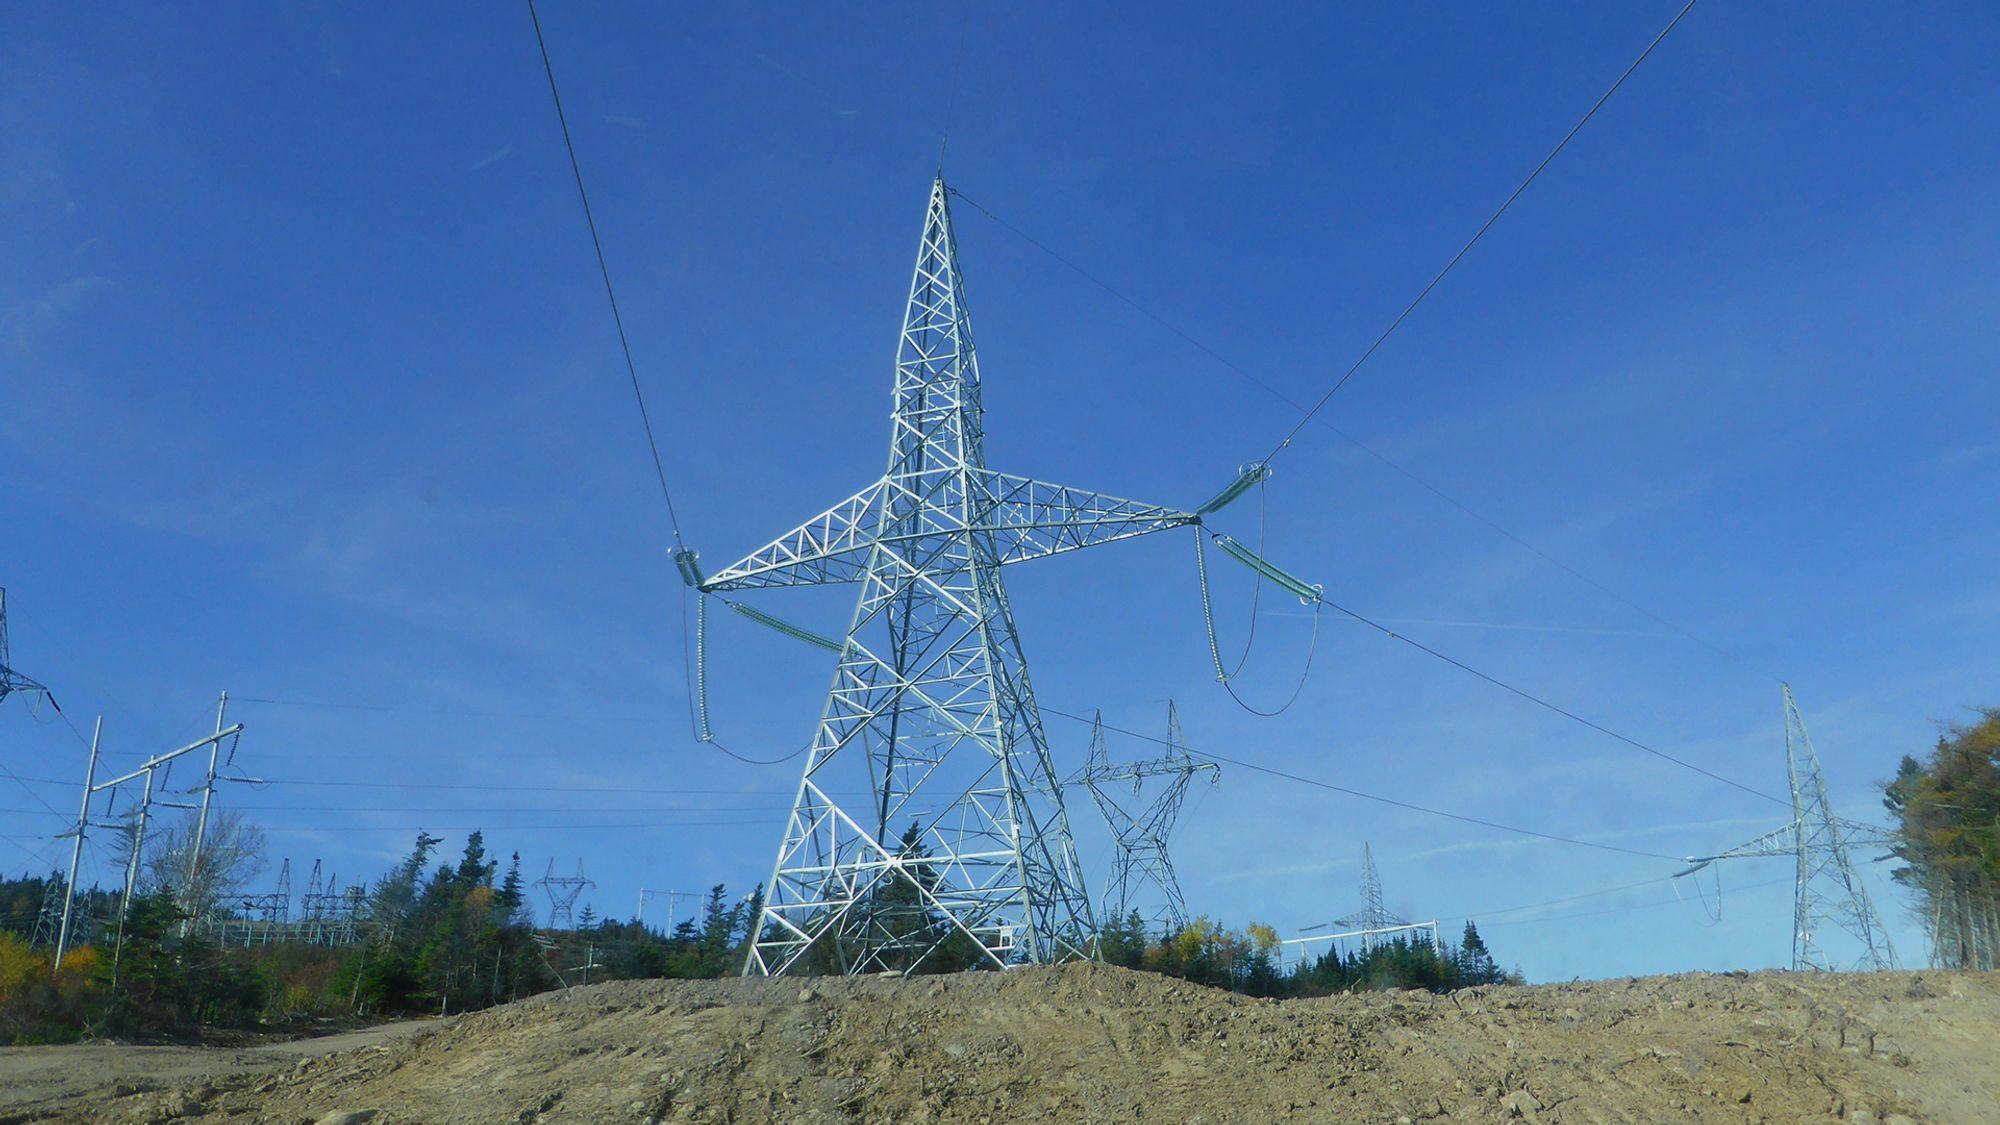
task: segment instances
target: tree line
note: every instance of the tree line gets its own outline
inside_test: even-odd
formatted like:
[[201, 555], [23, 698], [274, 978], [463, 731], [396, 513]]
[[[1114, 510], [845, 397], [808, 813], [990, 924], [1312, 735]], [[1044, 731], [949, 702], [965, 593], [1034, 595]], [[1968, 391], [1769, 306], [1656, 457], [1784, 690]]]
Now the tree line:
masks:
[[2000, 709], [1983, 709], [1978, 721], [1949, 727], [1925, 757], [1903, 756], [1894, 779], [1886, 785], [1884, 803], [1895, 823], [1899, 842], [1893, 853], [1904, 863], [1891, 877], [1914, 896], [1916, 912], [1932, 942], [1932, 963], [1942, 968], [1988, 970], [2000, 967]]
[[171, 883], [147, 884], [126, 904], [118, 892], [78, 888], [76, 909], [82, 937], [56, 966], [43, 905], [63, 889], [60, 874], [0, 880], [0, 1043], [52, 1042], [105, 1035], [182, 1039], [206, 1029], [465, 1011], [571, 985], [624, 977], [718, 977], [740, 969], [747, 935], [761, 906], [761, 890], [733, 902], [722, 884], [712, 888], [697, 918], [682, 921], [670, 931], [586, 915], [584, 926], [557, 934], [536, 929], [517, 852], [502, 865], [476, 830], [453, 861], [437, 860], [442, 838], [420, 832], [409, 854], [368, 889], [360, 941], [334, 947], [303, 940], [276, 940], [247, 947], [219, 944]]
[[[369, 886], [360, 941], [331, 946], [293, 938], [246, 946], [219, 944], [169, 881], [144, 884], [128, 906], [116, 891], [78, 888], [79, 941], [55, 967], [44, 904], [61, 896], [60, 875], [0, 879], [0, 1043], [43, 1042], [109, 1034], [158, 1038], [185, 1037], [204, 1028], [265, 1026], [299, 1020], [358, 1019], [476, 1009], [567, 986], [614, 979], [718, 977], [738, 972], [762, 904], [762, 888], [733, 901], [723, 885], [713, 887], [698, 914], [665, 931], [584, 911], [576, 929], [555, 934], [535, 926], [518, 851], [502, 861], [475, 830], [454, 858], [440, 858], [441, 837], [420, 832], [406, 857]], [[1155, 932], [1136, 914], [1103, 925], [1097, 955], [1109, 963], [1263, 996], [1316, 995], [1338, 990], [1413, 987], [1441, 990], [1518, 979], [1500, 970], [1471, 923], [1457, 948], [1398, 940], [1323, 955], [1288, 968], [1278, 964], [1278, 935], [1262, 924], [1237, 932], [1203, 917], [1176, 932]], [[813, 952], [808, 969], [841, 972], [864, 946], [891, 946], [880, 967], [924, 975], [992, 967], [991, 957], [928, 906], [920, 881], [937, 875], [901, 873], [880, 883], [837, 937]], [[215, 876], [220, 903], [231, 901], [229, 880]], [[914, 834], [902, 844], [912, 860], [923, 856]], [[933, 872], [932, 866], [912, 862], [905, 872]]]

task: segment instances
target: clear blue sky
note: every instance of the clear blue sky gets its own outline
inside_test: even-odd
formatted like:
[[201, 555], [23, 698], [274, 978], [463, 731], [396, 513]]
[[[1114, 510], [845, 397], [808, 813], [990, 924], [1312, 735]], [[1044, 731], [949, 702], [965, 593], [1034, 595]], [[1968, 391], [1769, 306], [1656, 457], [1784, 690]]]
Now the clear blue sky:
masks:
[[[606, 787], [603, 793], [300, 786], [228, 791], [295, 866], [374, 876], [418, 827], [479, 826], [533, 871], [584, 859], [599, 912], [629, 916], [637, 887], [744, 889], [766, 876], [797, 766], [743, 767], [690, 737], [670, 544], [524, 8], [6, 7], [0, 43], [0, 583], [9, 588], [15, 658], [122, 762], [202, 732], [219, 689], [244, 698], [242, 768], [276, 780]], [[1778, 676], [1795, 684], [1844, 812], [1875, 820], [1879, 781], [1970, 705], [2000, 702], [2000, 315], [2000, 17], [1990, 5], [1755, 5], [1704, 2], [1327, 411], [1329, 422], [1594, 581], [1737, 656], [1727, 660], [1547, 563], [1317, 425], [1284, 458], [1270, 488], [1269, 551], [1349, 605], [1659, 748], [1765, 790], [1784, 790]], [[1292, 397], [1315, 396], [1371, 339], [1672, 14], [1674, 3], [1344, 7], [798, 11], [550, 5], [542, 13], [688, 536], [712, 563], [738, 556], [880, 472], [895, 332], [966, 19], [947, 175], [964, 192]], [[1722, 848], [1778, 823], [1783, 811], [1551, 716], [1396, 643], [1330, 619], [1299, 705], [1276, 720], [1245, 715], [1212, 683], [1185, 533], [1016, 568], [1009, 582], [1043, 702], [1158, 731], [1173, 697], [1196, 746], [1456, 812], [1673, 855]], [[1721, 922], [1662, 883], [1531, 912], [1496, 911], [1669, 874], [1666, 862], [1536, 842], [1231, 770], [1191, 800], [1175, 849], [1190, 903], [1229, 922], [1296, 927], [1353, 909], [1360, 843], [1372, 840], [1393, 910], [1421, 918], [1478, 915], [1499, 957], [1539, 978], [1770, 965], [1788, 958], [1788, 868], [1767, 860], [1724, 871]], [[967, 206], [957, 210], [997, 467], [1171, 504], [1198, 503], [1295, 420], [1290, 409]], [[828, 660], [732, 618], [715, 635], [719, 728], [758, 753], [798, 746], [818, 716]], [[35, 792], [0, 778], [0, 863], [47, 867], [84, 758], [67, 729], [13, 698], [0, 707], [0, 756]], [[1290, 690], [1309, 622], [1267, 615], [1242, 690], [1262, 704]], [[766, 603], [828, 631], [844, 621], [846, 592]], [[1244, 633], [1250, 585], [1231, 572], [1217, 606], [1226, 646]], [[1905, 902], [1868, 868], [1906, 960], [1923, 954]], [[1103, 837], [1087, 800], [1074, 808], [1090, 876], [1104, 873]], [[1049, 718], [1061, 769], [1080, 761], [1087, 731]], [[1247, 502], [1225, 530], [1256, 534]]]

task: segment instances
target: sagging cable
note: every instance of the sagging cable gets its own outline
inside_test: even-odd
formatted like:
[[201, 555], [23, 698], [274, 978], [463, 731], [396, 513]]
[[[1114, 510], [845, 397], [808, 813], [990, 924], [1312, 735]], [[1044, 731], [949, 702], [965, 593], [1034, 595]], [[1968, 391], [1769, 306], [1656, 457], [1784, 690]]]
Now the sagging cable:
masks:
[[[790, 760], [806, 752], [810, 744], [774, 758], [757, 758], [744, 755], [729, 747], [716, 737], [711, 724], [706, 675], [706, 615], [707, 595], [699, 592], [697, 582], [691, 581], [689, 585], [697, 588], [694, 636], [695, 646], [693, 665], [694, 680], [693, 697], [695, 716], [695, 733], [698, 740], [711, 745], [730, 757], [749, 765], [776, 765]], [[724, 604], [750, 618], [777, 628], [789, 635], [823, 646], [833, 643], [826, 639], [724, 599]]]

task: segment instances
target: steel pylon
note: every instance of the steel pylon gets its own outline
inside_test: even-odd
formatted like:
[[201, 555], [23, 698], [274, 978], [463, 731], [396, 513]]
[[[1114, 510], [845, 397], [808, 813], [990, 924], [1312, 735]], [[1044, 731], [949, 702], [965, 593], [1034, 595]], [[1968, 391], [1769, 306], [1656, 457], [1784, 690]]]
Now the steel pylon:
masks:
[[[913, 971], [941, 960], [1005, 965], [1088, 955], [1096, 926], [1001, 574], [1004, 565], [1197, 522], [1195, 514], [991, 471], [985, 466], [980, 382], [945, 182], [933, 182], [896, 355], [889, 464], [882, 478], [706, 580], [690, 552], [677, 556], [684, 576], [704, 594], [801, 585], [858, 582], [859, 598], [844, 638], [827, 642], [839, 655], [828, 700], [812, 741], [746, 960], [745, 973]], [[833, 792], [866, 785], [865, 802], [836, 801]]]
[[1899, 968], [1896, 954], [1864, 884], [1855, 873], [1849, 853], [1853, 847], [1891, 847], [1894, 841], [1882, 830], [1835, 816], [1827, 794], [1822, 770], [1791, 688], [1783, 686], [1788, 777], [1794, 816], [1788, 824], [1714, 856], [1690, 857], [1690, 872], [1720, 859], [1784, 856], [1795, 860], [1795, 883], [1792, 967], [1796, 970], [1830, 971], [1843, 967], [1832, 963], [1819, 939], [1829, 924], [1848, 933], [1862, 948], [1853, 968], [1881, 970]]
[[[1151, 883], [1164, 898], [1149, 920], [1172, 934], [1187, 928], [1186, 907], [1168, 851], [1167, 839], [1179, 816], [1187, 789], [1196, 775], [1207, 772], [1212, 783], [1219, 780], [1220, 766], [1211, 762], [1197, 762], [1189, 755], [1176, 706], [1168, 701], [1168, 753], [1151, 760], [1112, 764], [1106, 750], [1101, 712], [1094, 716], [1087, 764], [1069, 782], [1085, 786], [1101, 810], [1114, 837], [1114, 858], [1103, 901], [1107, 922], [1125, 918], [1145, 883]], [[1112, 786], [1127, 782], [1135, 799], [1147, 780], [1164, 777], [1165, 785], [1135, 814], [1111, 793]]]
[[8, 643], [6, 612], [6, 590], [0, 587], [0, 701], [13, 692], [47, 694], [47, 689], [39, 683], [13, 669], [11, 665]]
[[583, 861], [579, 857], [574, 875], [557, 875], [551, 858], [546, 875], [534, 884], [544, 890], [550, 901], [550, 919], [548, 927], [549, 931], [566, 931], [574, 929], [574, 904], [586, 888], [593, 888], [597, 885], [584, 874]]
[[1359, 931], [1364, 951], [1371, 950], [1382, 940], [1380, 931], [1400, 929], [1412, 925], [1409, 921], [1388, 911], [1385, 905], [1383, 889], [1372, 855], [1371, 845], [1364, 840], [1360, 886], [1361, 910], [1312, 928], [1330, 927]]

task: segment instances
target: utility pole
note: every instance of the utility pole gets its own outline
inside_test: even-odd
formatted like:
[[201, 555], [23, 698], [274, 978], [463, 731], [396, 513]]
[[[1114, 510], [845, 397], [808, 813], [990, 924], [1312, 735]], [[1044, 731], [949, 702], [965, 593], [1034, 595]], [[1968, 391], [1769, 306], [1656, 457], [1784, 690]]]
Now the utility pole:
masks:
[[74, 837], [72, 858], [66, 883], [54, 959], [54, 967], [59, 971], [71, 932], [74, 898], [88, 819], [90, 799], [95, 792], [94, 781], [99, 752], [102, 723], [102, 717], [98, 716], [94, 725], [78, 821], [71, 833]]
[[[1199, 523], [1200, 514], [993, 471], [986, 466], [982, 391], [945, 181], [932, 183], [897, 349], [888, 465], [882, 477], [709, 578], [703, 576], [696, 553], [682, 546], [674, 555], [684, 581], [704, 596], [781, 587], [854, 583], [860, 591], [844, 638], [821, 637], [724, 596], [722, 606], [836, 655], [837, 667], [779, 843], [763, 911], [752, 927], [745, 974], [774, 975], [807, 968], [815, 946], [844, 972], [909, 971], [951, 941], [964, 941], [989, 968], [1089, 957], [1097, 928], [1002, 575], [1003, 566]], [[871, 908], [889, 888], [905, 889], [938, 925], [908, 926]], [[866, 784], [867, 803], [834, 798], [842, 786]], [[697, 661], [701, 655], [706, 596], [698, 600]], [[698, 671], [698, 727], [708, 733]]]
[[596, 948], [594, 942], [586, 945], [586, 958], [583, 964], [571, 968], [572, 972], [580, 971], [582, 975], [580, 979], [580, 986], [588, 986], [588, 974], [591, 969], [601, 967], [601, 964], [595, 961]]
[[[220, 743], [219, 739], [211, 744], [201, 801], [183, 885], [184, 897], [188, 900], [186, 904], [190, 914], [194, 906], [195, 884], [200, 870], [200, 863], [216, 780]], [[219, 734], [223, 727], [228, 697], [225, 689], [220, 695], [216, 717], [215, 730]]]
[[682, 898], [699, 898], [691, 893], [672, 890], [659, 890], [640, 888], [634, 922], [643, 925], [646, 902], [649, 898], [664, 897], [667, 901], [667, 912], [666, 931], [670, 934], [677, 918], [676, 902]]
[[148, 767], [144, 772], [143, 794], [130, 829], [130, 847], [124, 885], [117, 919], [112, 974], [114, 987], [122, 955], [122, 942], [131, 903], [138, 886], [145, 837], [149, 819], [154, 781], [154, 770]]
[[89, 820], [89, 802], [95, 793], [111, 790], [128, 781], [145, 777], [147, 798], [142, 802], [134, 842], [134, 857], [128, 861], [125, 898], [120, 907], [119, 930], [121, 937], [125, 917], [136, 882], [137, 857], [151, 800], [153, 771], [186, 754], [214, 744], [225, 738], [237, 738], [244, 728], [240, 723], [182, 747], [150, 758], [131, 771], [116, 778], [100, 782], [95, 780], [102, 721], [99, 716], [94, 730], [78, 822], [70, 834], [75, 836], [68, 888], [65, 895], [64, 916], [59, 932], [56, 961], [58, 967], [67, 948], [71, 927], [75, 884]]
[[[1083, 784], [1101, 810], [1113, 834], [1115, 847], [1112, 873], [1106, 887], [1103, 922], [1114, 923], [1126, 918], [1137, 883], [1151, 882], [1164, 896], [1164, 904], [1152, 919], [1170, 935], [1185, 929], [1187, 922], [1185, 904], [1167, 848], [1167, 839], [1179, 817], [1187, 789], [1197, 774], [1208, 773], [1211, 784], [1219, 783], [1220, 767], [1213, 762], [1196, 762], [1188, 753], [1176, 706], [1168, 701], [1168, 753], [1156, 759], [1114, 765], [1108, 760], [1101, 711], [1094, 718], [1087, 766], [1070, 779], [1069, 785]], [[1134, 798], [1148, 779], [1166, 778], [1165, 787], [1137, 813], [1130, 812], [1110, 791], [1114, 784], [1129, 783]]]

